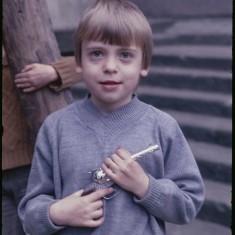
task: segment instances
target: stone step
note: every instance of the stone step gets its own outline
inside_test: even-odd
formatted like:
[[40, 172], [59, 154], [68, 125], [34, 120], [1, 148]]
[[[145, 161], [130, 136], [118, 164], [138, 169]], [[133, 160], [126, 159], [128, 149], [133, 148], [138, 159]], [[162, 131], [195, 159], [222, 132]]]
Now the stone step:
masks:
[[70, 30], [72, 29], [68, 30], [63, 30], [65, 31], [60, 30], [54, 31], [55, 36], [58, 43], [59, 48], [61, 52], [62, 56], [73, 56], [74, 54], [74, 47], [73, 40], [74, 30]]
[[185, 112], [175, 111], [176, 110], [161, 109], [176, 119], [180, 126], [186, 138], [208, 143], [213, 143], [224, 146], [228, 147], [232, 147], [232, 120], [229, 118], [217, 117], [209, 115], [198, 114]]
[[217, 46], [199, 45], [201, 46], [195, 45], [168, 45], [166, 46], [158, 46], [160, 47], [155, 46], [153, 50], [152, 63], [150, 64], [157, 66], [165, 66], [169, 67], [171, 66], [176, 67], [193, 68], [208, 69], [223, 70], [231, 72], [232, 66], [232, 46]]
[[153, 38], [156, 45], [173, 44], [195, 44], [218, 45], [232, 45], [232, 20], [228, 16], [223, 18], [190, 18], [186, 20], [184, 19], [160, 18], [162, 19], [149, 19], [151, 25], [153, 30]]
[[151, 66], [150, 68], [148, 78], [140, 80], [141, 84], [146, 85], [164, 87], [183, 89], [195, 90], [204, 91], [212, 91], [222, 93], [232, 93], [232, 73], [228, 71], [219, 71], [204, 69], [185, 68], [179, 67], [173, 67]]
[[187, 139], [188, 142], [194, 155], [198, 165], [201, 173], [204, 179], [207, 179], [216, 181], [224, 183], [231, 184], [232, 178], [232, 171], [231, 167], [232, 165], [232, 149], [230, 148], [214, 144], [203, 142], [195, 141], [191, 139]]
[[169, 235], [215, 235], [232, 235], [232, 232], [230, 228], [222, 225], [206, 221], [200, 220], [201, 219], [196, 219], [192, 221], [192, 222], [185, 225], [179, 225], [168, 223], [166, 223], [166, 234]]
[[156, 46], [165, 45], [174, 45], [172, 44], [183, 45], [185, 44], [190, 45], [232, 45], [232, 39], [231, 35], [177, 35], [173, 36], [163, 35], [159, 35], [156, 33], [157, 34], [153, 35], [154, 44], [158, 45]]
[[214, 92], [209, 92], [195, 91], [191, 90], [170, 88], [164, 87], [148, 86], [140, 85], [137, 90], [137, 94], [139, 95], [140, 99], [157, 107], [161, 109], [173, 109], [179, 111], [189, 112], [213, 115], [217, 116], [226, 117], [231, 117], [232, 95], [230, 94], [225, 94]]
[[183, 124], [184, 123], [188, 125], [190, 125], [196, 128], [202, 128], [209, 129], [211, 130], [224, 132], [230, 134], [232, 133], [232, 120], [229, 118], [216, 117], [214, 116], [197, 114], [193, 113], [176, 111], [177, 110], [171, 110], [165, 109], [163, 110], [172, 116], [177, 120], [179, 124]]
[[156, 18], [157, 17], [166, 17], [175, 19], [180, 18], [190, 19], [191, 18], [201, 18], [210, 16], [215, 18], [219, 16], [223, 17], [224, 15], [232, 16], [232, 0], [223, 0], [223, 2], [216, 0], [211, 1], [193, 0], [187, 1], [189, 0], [175, 0], [173, 6], [172, 0], [151, 0], [147, 2], [142, 0], [131, 0], [138, 4], [145, 15]]
[[163, 18], [165, 17], [159, 18], [148, 18], [148, 20], [152, 28], [153, 32], [160, 34], [164, 34], [169, 36], [176, 35], [196, 35], [194, 36], [201, 35], [203, 36], [208, 35], [232, 35], [232, 28], [233, 26], [231, 17], [225, 17], [227, 16], [223, 17], [213, 18], [208, 17], [198, 18]]
[[[224, 227], [224, 229], [230, 227], [231, 223], [231, 192], [232, 188], [231, 185], [227, 184], [222, 184], [214, 181], [204, 180], [205, 190], [205, 199], [203, 205], [196, 218], [193, 222], [187, 225], [175, 225], [170, 223], [166, 223], [169, 231], [169, 235], [171, 230], [173, 233], [173, 227], [177, 228], [178, 232], [175, 234], [180, 234], [178, 235], [185, 234], [191, 234], [189, 233], [178, 233], [179, 231], [183, 231], [189, 227], [193, 226], [193, 223], [198, 222], [202, 220], [207, 223], [209, 223], [207, 225], [211, 224], [215, 225], [216, 224]], [[207, 233], [205, 234], [209, 234], [211, 233]]]
[[156, 55], [172, 56], [175, 55], [179, 56], [182, 58], [192, 57], [206, 59], [206, 58], [211, 59], [218, 59], [231, 61], [232, 57], [232, 50], [231, 52], [232, 47], [230, 46], [219, 46], [199, 45], [166, 45], [168, 46], [164, 46], [158, 47], [156, 45], [153, 49], [153, 54]]
[[221, 224], [221, 225], [229, 227], [231, 224], [231, 210], [232, 206], [231, 202], [232, 198], [232, 188], [231, 184], [220, 183], [215, 181], [209, 180], [204, 180], [205, 188], [205, 200], [203, 205], [198, 215], [197, 214], [197, 218], [215, 223]]

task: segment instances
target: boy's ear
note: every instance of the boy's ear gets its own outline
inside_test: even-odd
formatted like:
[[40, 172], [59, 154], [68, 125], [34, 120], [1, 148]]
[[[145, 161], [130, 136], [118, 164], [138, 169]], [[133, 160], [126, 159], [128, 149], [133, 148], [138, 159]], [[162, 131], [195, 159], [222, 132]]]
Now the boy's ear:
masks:
[[76, 72], [78, 73], [82, 73], [82, 69], [81, 65], [77, 65], [76, 68]]
[[147, 69], [143, 69], [140, 71], [140, 75], [143, 77], [147, 76], [149, 71], [149, 68], [145, 68]]

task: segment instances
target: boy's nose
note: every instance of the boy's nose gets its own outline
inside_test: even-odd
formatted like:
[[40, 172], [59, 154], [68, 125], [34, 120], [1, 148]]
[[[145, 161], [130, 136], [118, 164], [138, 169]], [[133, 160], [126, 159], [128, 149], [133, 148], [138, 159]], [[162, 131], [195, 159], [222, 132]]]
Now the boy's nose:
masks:
[[115, 58], [110, 56], [110, 57], [107, 58], [104, 64], [104, 72], [110, 73], [117, 72], [117, 65], [116, 60]]

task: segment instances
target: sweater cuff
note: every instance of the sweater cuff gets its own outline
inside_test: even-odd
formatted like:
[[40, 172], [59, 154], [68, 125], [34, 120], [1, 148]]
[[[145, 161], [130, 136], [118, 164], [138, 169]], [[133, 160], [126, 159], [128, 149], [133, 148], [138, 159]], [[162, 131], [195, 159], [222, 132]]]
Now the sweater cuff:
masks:
[[149, 188], [144, 198], [140, 199], [139, 199], [136, 197], [134, 197], [134, 201], [139, 204], [143, 206], [149, 211], [155, 210], [153, 209], [159, 204], [161, 204], [164, 199], [165, 201], [166, 189], [163, 185], [163, 184], [158, 183], [158, 180], [157, 180], [150, 175], [148, 175], [149, 179]]
[[[58, 226], [53, 223], [51, 219], [49, 214], [49, 210], [51, 205], [57, 201], [52, 200], [49, 204], [44, 204], [40, 207], [38, 209], [38, 213], [37, 211], [38, 217], [38, 223], [41, 224], [41, 229], [40, 234], [53, 234], [64, 228], [64, 226]], [[32, 225], [33, 227], [36, 225]], [[36, 229], [34, 228], [33, 228], [31, 229]], [[29, 231], [34, 231], [32, 230], [31, 230]]]
[[77, 72], [76, 74], [76, 67], [75, 58], [73, 57], [65, 57], [58, 61], [51, 64], [49, 65], [53, 66], [58, 74], [59, 80], [55, 82], [50, 84], [49, 87], [57, 92], [74, 84], [79, 82], [81, 79], [81, 74], [80, 76]]
[[54, 224], [50, 217], [50, 213], [49, 213], [51, 205], [57, 202], [58, 201], [60, 200], [57, 200], [52, 202], [48, 205], [47, 210], [47, 215], [49, 223], [51, 226], [51, 227], [57, 231], [62, 229], [66, 227], [65, 226], [61, 226]]

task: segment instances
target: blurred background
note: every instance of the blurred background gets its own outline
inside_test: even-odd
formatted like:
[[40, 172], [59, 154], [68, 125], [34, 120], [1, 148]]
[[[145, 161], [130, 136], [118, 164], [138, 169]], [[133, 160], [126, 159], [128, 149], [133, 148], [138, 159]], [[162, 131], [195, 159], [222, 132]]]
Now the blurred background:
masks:
[[[231, 235], [231, 188], [232, 140], [232, 96], [231, 92], [232, 88], [232, 0], [153, 0], [132, 0], [137, 4], [147, 17], [152, 27], [154, 36], [154, 52], [149, 76], [141, 82], [137, 92], [141, 100], [167, 112], [178, 121], [192, 149], [203, 177], [206, 189], [206, 195], [205, 202], [200, 212], [194, 221], [186, 225], [179, 225], [167, 224], [167, 235]], [[53, 27], [62, 55], [67, 56], [73, 55], [73, 44], [72, 37], [74, 30], [77, 26], [83, 11], [94, 0], [47, 0]], [[86, 92], [84, 84], [80, 83], [71, 88], [74, 98], [79, 100]]]

